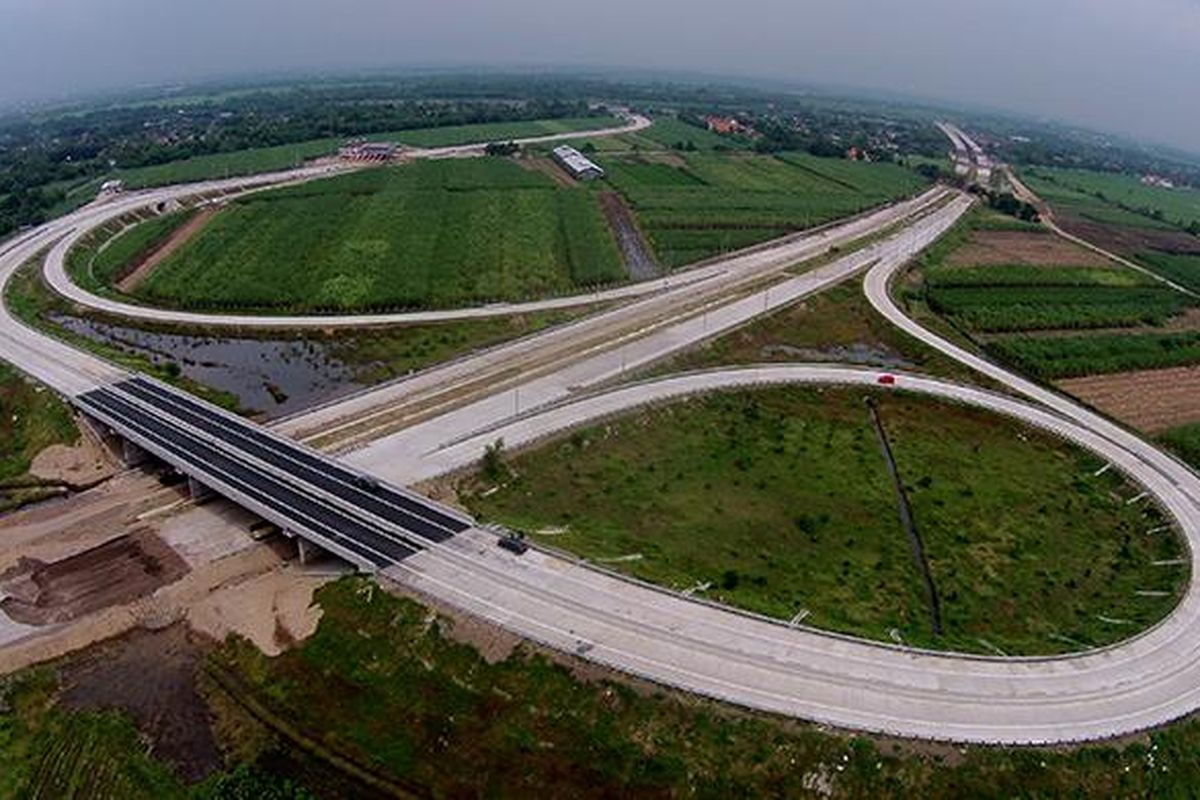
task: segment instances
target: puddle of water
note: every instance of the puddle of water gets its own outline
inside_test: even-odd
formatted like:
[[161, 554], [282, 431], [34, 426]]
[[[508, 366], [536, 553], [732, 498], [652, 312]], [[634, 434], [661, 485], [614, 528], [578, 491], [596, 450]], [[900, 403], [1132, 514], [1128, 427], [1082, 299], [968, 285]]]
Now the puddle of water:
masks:
[[187, 335], [149, 331], [66, 315], [56, 315], [53, 321], [71, 332], [145, 358], [156, 364], [177, 363], [183, 375], [196, 382], [235, 395], [241, 407], [270, 417], [283, 416], [355, 391], [364, 386], [356, 380], [357, 368], [332, 356], [327, 345], [308, 339], [265, 339]]

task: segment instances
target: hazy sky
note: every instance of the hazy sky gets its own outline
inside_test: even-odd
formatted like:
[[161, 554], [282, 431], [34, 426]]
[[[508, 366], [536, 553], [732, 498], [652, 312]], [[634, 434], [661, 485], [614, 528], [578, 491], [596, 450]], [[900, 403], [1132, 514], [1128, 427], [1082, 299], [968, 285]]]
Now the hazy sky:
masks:
[[884, 89], [1035, 113], [1200, 150], [1200, 0], [705, 0], [607, 0], [583, 3], [566, 0], [211, 0], [0, 0], [0, 104], [78, 91], [265, 70], [445, 63], [546, 64], [664, 68], [794, 79], [799, 82]]

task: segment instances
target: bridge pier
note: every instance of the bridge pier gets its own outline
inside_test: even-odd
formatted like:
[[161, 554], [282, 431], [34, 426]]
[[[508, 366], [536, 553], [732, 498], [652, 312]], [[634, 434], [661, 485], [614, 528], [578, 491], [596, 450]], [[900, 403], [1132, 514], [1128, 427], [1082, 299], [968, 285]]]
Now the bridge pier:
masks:
[[323, 553], [321, 549], [304, 538], [296, 536], [299, 563], [303, 566], [322, 557]]
[[150, 460], [151, 455], [141, 447], [131, 440], [122, 438], [121, 440], [121, 452], [120, 457], [122, 462], [126, 467], [131, 468], [140, 466]]
[[193, 477], [189, 475], [187, 481], [189, 496], [193, 501], [198, 502], [206, 499], [210, 497], [214, 494], [213, 490]]

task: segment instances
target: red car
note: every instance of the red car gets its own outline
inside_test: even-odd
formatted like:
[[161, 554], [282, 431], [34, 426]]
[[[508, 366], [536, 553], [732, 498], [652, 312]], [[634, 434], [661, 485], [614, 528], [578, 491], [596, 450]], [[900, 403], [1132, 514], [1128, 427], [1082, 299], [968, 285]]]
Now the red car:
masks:
[[884, 374], [879, 376], [877, 382], [882, 385], [894, 385], [896, 382], [896, 376], [889, 374]]

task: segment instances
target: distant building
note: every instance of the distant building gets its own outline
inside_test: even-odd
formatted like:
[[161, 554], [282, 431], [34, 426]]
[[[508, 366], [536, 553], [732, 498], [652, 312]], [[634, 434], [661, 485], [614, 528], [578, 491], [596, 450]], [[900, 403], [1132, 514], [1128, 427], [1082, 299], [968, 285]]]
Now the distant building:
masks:
[[352, 141], [339, 148], [339, 157], [349, 160], [360, 161], [387, 161], [392, 159], [398, 150], [398, 145], [391, 142], [380, 142]]
[[1168, 189], [1175, 189], [1175, 183], [1169, 179], [1161, 176], [1150, 174], [1146, 174], [1141, 179], [1141, 183], [1146, 186]]
[[754, 129], [750, 126], [733, 117], [729, 117], [714, 115], [710, 115], [703, 118], [709, 131], [721, 135], [732, 135], [736, 134], [749, 135], [755, 135]]
[[554, 159], [575, 178], [581, 180], [591, 180], [604, 177], [605, 173], [603, 169], [574, 148], [563, 144], [552, 151]]

